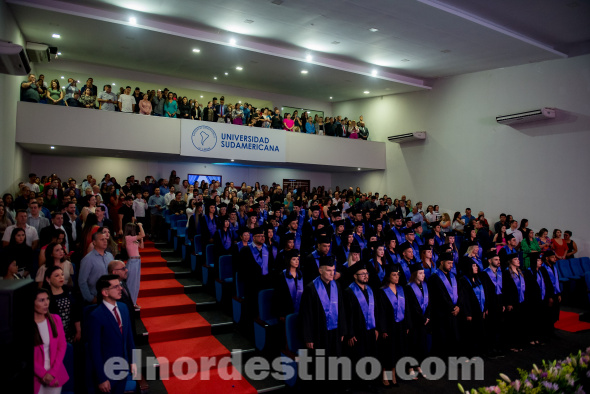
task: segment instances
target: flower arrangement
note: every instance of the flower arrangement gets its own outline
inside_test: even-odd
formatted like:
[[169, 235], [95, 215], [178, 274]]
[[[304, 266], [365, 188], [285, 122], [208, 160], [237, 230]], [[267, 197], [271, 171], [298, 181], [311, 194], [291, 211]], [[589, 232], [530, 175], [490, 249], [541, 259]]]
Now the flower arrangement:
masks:
[[534, 364], [532, 371], [527, 371], [522, 369], [518, 369], [519, 378], [515, 380], [511, 380], [506, 374], [500, 374], [500, 378], [497, 385], [477, 388], [470, 391], [463, 388], [461, 384], [457, 385], [462, 394], [486, 394], [490, 393], [499, 394], [511, 394], [515, 393], [536, 394], [554, 393], [575, 394], [585, 394], [584, 388], [590, 383], [590, 347], [583, 352], [581, 350], [575, 355], [571, 354], [564, 360], [548, 362], [543, 359], [541, 369]]

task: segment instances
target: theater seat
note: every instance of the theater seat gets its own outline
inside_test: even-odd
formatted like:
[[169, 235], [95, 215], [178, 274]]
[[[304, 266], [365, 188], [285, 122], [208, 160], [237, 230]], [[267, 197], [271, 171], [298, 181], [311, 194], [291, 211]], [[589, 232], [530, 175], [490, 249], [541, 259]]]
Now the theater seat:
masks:
[[303, 349], [304, 347], [303, 343], [300, 337], [299, 320], [299, 313], [294, 313], [287, 316], [285, 320], [285, 329], [287, 344], [287, 348], [281, 351], [281, 363], [288, 367], [286, 371], [291, 370], [295, 371], [294, 376], [285, 380], [285, 384], [293, 388], [297, 380], [297, 370], [298, 366], [295, 358], [299, 355], [299, 349]]
[[191, 254], [191, 268], [192, 272], [195, 272], [197, 268], [197, 261], [198, 259], [199, 261], [202, 256], [202, 252], [201, 235], [195, 235], [195, 236], [193, 240], [193, 251]]
[[187, 221], [186, 219], [176, 220], [176, 235], [174, 239], [174, 249], [177, 250], [184, 244], [184, 239], [186, 235], [187, 227], [186, 228]]
[[72, 343], [67, 343], [66, 352], [63, 361], [64, 367], [65, 367], [69, 377], [68, 381], [63, 385], [61, 392], [63, 394], [75, 394], [74, 387], [74, 349]]
[[585, 273], [588, 272], [590, 272], [590, 257], [582, 257], [581, 259], [580, 257], [581, 264], [583, 268]]
[[569, 259], [570, 264], [573, 274], [580, 277], [584, 277], [584, 270], [581, 264], [581, 262], [579, 258], [573, 258]]
[[278, 318], [272, 314], [271, 307], [274, 294], [274, 289], [267, 289], [259, 292], [258, 297], [258, 301], [259, 317], [254, 322], [254, 327], [255, 345], [257, 349], [261, 351], [268, 348], [272, 348], [277, 336]]
[[186, 220], [187, 219], [186, 215], [171, 215], [170, 222], [170, 227], [168, 230], [168, 242], [172, 242], [173, 240], [173, 235], [176, 230], [177, 232], [178, 226], [178, 222], [182, 220]]
[[224, 256], [220, 256], [218, 265], [218, 269], [219, 273], [215, 283], [215, 288], [216, 298], [217, 302], [221, 302], [224, 297], [230, 290], [234, 280], [232, 272], [232, 255], [226, 255]]
[[215, 267], [214, 260], [214, 244], [207, 244], [205, 251], [205, 263], [202, 267], [202, 281], [203, 285], [207, 285], [210, 279], [209, 279], [211, 271]]
[[236, 295], [232, 299], [232, 315], [234, 323], [239, 323], [241, 319], [241, 315], [242, 307], [244, 299], [244, 284], [240, 277], [239, 273], [236, 273], [234, 277], [234, 282], [236, 286]]
[[573, 279], [575, 280], [580, 278], [580, 276], [575, 275], [572, 270], [572, 269], [568, 260], [558, 260], [556, 263], [560, 272], [560, 276], [567, 279]]

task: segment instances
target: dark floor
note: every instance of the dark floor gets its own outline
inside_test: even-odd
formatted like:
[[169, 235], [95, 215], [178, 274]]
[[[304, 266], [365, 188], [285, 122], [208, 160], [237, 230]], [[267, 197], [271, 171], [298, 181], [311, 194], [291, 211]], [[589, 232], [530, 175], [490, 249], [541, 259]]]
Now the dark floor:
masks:
[[[389, 392], [420, 393], [426, 392], [459, 393], [458, 382], [466, 389], [469, 389], [496, 384], [499, 373], [503, 373], [512, 378], [517, 377], [517, 368], [531, 369], [533, 363], [541, 365], [542, 360], [562, 359], [573, 353], [590, 346], [590, 330], [577, 333], [571, 333], [563, 331], [557, 331], [557, 338], [542, 346], [532, 346], [519, 353], [510, 353], [499, 359], [484, 359], [484, 379], [479, 381], [466, 381], [448, 380], [446, 375], [439, 380], [420, 379], [416, 381], [404, 381], [398, 379], [399, 387], [387, 389], [383, 388], [377, 391], [385, 393]], [[264, 355], [256, 351], [253, 343], [240, 334], [232, 321], [230, 308], [229, 304], [221, 305], [216, 303], [210, 289], [204, 288], [192, 273], [187, 275], [188, 264], [182, 262], [180, 258], [164, 245], [159, 244], [158, 247], [163, 250], [163, 256], [169, 263], [170, 268], [178, 273], [179, 281], [186, 286], [187, 295], [197, 303], [197, 311], [212, 324], [212, 331], [216, 338], [229, 350], [242, 352], [242, 362], [246, 362], [251, 356], [262, 355], [269, 359], [279, 355]], [[302, 392], [311, 390], [297, 386], [293, 388], [286, 387], [282, 382], [269, 378], [262, 381], [249, 381], [260, 393], [265, 392], [287, 393]], [[149, 394], [163, 394], [167, 393], [163, 383], [159, 381], [149, 381]], [[139, 346], [144, 350], [144, 354], [154, 355], [146, 341]], [[563, 308], [569, 311], [579, 313], [585, 311], [575, 308]], [[369, 391], [365, 389], [349, 391], [355, 393], [376, 392]], [[140, 323], [137, 330], [141, 333], [145, 332], [145, 327]], [[348, 389], [352, 386], [347, 383], [341, 388]]]

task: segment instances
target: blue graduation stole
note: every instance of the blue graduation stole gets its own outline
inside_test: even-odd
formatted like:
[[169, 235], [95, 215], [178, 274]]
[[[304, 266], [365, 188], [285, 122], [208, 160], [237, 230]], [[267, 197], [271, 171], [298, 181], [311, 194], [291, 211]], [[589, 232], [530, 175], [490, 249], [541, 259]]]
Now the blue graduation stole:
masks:
[[[348, 261], [348, 259], [350, 252], [350, 246], [347, 248], [343, 248], [343, 251], [345, 255], [347, 261]], [[347, 262], [345, 263], [347, 266]]]
[[456, 278], [455, 278], [454, 274], [450, 273], [451, 280], [450, 284], [449, 281], [446, 275], [444, 274], [442, 270], [438, 270], [434, 273], [439, 276], [445, 287], [454, 305], [455, 304], [456, 306], [458, 299], [458, 295]]
[[405, 238], [403, 234], [394, 226], [393, 225], [392, 230], [396, 236], [397, 240], [397, 245], [401, 245], [404, 242]]
[[[273, 257], [275, 260], [278, 252], [278, 249], [276, 245], [277, 244], [272, 244], [272, 246], [270, 246], [272, 254], [273, 254]], [[268, 245], [267, 246], [268, 248]]]
[[541, 291], [541, 299], [543, 300], [545, 298], [546, 290], [545, 284], [541, 272], [537, 270], [536, 273], [536, 279]]
[[253, 256], [256, 262], [262, 269], [262, 275], [268, 275], [268, 261], [269, 255], [267, 246], [263, 243], [261, 251], [260, 253], [253, 243], [250, 243], [249, 246], [251, 250]]
[[241, 227], [245, 227], [247, 223], [247, 215], [246, 215], [242, 218], [238, 213], [238, 218], [239, 226]]
[[231, 247], [232, 241], [231, 233], [228, 229], [227, 233], [222, 230], [218, 230], [219, 236], [220, 234], [221, 243], [224, 249], [228, 250]]
[[217, 228], [215, 218], [212, 220], [208, 214], [206, 215], [205, 216], [206, 223], [210, 234], [213, 236], [217, 230]]
[[543, 267], [545, 267], [554, 289], [554, 294], [560, 294], [560, 292], [559, 279], [556, 265], [554, 265], [552, 269], [548, 264], [544, 263], [543, 262]]
[[283, 274], [289, 289], [291, 296], [295, 313], [299, 313], [300, 302], [303, 291], [303, 284], [302, 277], [298, 271], [297, 278], [293, 277], [287, 269], [283, 269]]
[[479, 282], [478, 284], [474, 286], [472, 285], [473, 290], [478, 300], [482, 314], [484, 312], [485, 308], [485, 294], [484, 289], [482, 284], [478, 281]]
[[512, 272], [511, 272], [509, 267], [505, 269], [508, 271], [507, 274], [510, 275], [516, 286], [519, 296], [519, 303], [521, 303], [524, 301], [525, 289], [525, 282], [523, 276], [517, 272], [517, 274], [512, 276]]
[[374, 259], [370, 259], [369, 263], [370, 262], [372, 264], [376, 271], [379, 278], [380, 282], [382, 282], [385, 275], [385, 271], [381, 265]]
[[232, 239], [236, 239], [238, 238], [238, 234], [239, 224], [237, 221], [234, 225], [230, 222], [229, 232], [230, 230], [232, 237]]
[[424, 240], [423, 242], [422, 237], [417, 234], [415, 236], [415, 242], [420, 246], [424, 245]]
[[406, 281], [409, 282], [411, 275], [410, 268], [409, 270], [409, 265], [404, 259], [400, 259], [402, 260], [399, 260], [399, 264], [400, 264], [404, 272], [405, 278], [406, 276]]
[[436, 265], [432, 261], [432, 266], [429, 268], [424, 267], [425, 275], [425, 281], [429, 279], [432, 274], [437, 271]]
[[481, 259], [474, 257], [470, 258], [476, 263], [480, 272], [483, 271], [483, 265]]
[[388, 298], [394, 310], [395, 322], [401, 322], [405, 317], [405, 298], [403, 288], [400, 286], [396, 286], [397, 290], [397, 297], [394, 293], [388, 285], [385, 289], [382, 289]]
[[[243, 247], [245, 246], [242, 241], [238, 242], [237, 245], [238, 250], [239, 252], [242, 248]], [[248, 246], [250, 245], [249, 243]]]
[[325, 313], [327, 328], [327, 330], [332, 330], [338, 328], [338, 291], [337, 287], [336, 282], [332, 280], [329, 284], [330, 288], [330, 297], [329, 297], [320, 276], [312, 281], [316, 290]]
[[424, 293], [423, 294], [419, 287], [414, 281], [410, 285], [417, 299], [421, 309], [424, 314], [429, 304], [429, 298], [428, 289], [426, 283], [423, 282], [422, 285]]
[[439, 236], [435, 234], [434, 238], [436, 243], [438, 247], [439, 246], [444, 244], [444, 236]]
[[374, 308], [375, 308], [374, 302], [374, 298], [372, 290], [369, 286], [365, 286], [369, 296], [369, 301], [368, 305], [364, 295], [362, 291], [358, 285], [354, 282], [349, 286], [357, 298], [361, 308], [363, 314], [365, 318], [366, 328], [368, 330], [374, 329], [376, 325], [375, 320]]
[[491, 280], [494, 285], [496, 291], [495, 294], [497, 295], [502, 294], [502, 272], [498, 268], [495, 275], [490, 266], [483, 271], [487, 273]]
[[365, 240], [360, 237], [355, 233], [354, 235], [355, 241], [356, 239], [362, 251], [363, 250], [366, 248], [366, 244], [367, 244], [366, 240]]
[[398, 257], [396, 253], [394, 252], [392, 253], [388, 248], [386, 251], [390, 257], [393, 264], [394, 262], [394, 264], [398, 262]]
[[315, 226], [313, 225], [314, 219], [312, 218], [310, 219], [309, 219], [308, 223], [310, 224], [314, 232], [316, 229], [317, 225]]
[[413, 251], [415, 260], [418, 262], [421, 262], [420, 254], [419, 250], [419, 246], [416, 242], [412, 242], [410, 245]]
[[334, 235], [335, 245], [336, 247], [337, 245], [337, 247], [341, 245], [342, 241], [341, 236], [337, 235]]

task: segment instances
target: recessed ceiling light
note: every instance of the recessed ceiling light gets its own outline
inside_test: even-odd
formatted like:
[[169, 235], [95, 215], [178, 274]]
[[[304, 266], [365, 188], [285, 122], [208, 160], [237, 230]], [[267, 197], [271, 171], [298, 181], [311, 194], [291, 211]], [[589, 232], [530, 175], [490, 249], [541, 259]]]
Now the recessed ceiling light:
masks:
[[196, 49], [196, 48], [191, 51], [195, 53], [200, 53], [200, 49]]
[[240, 66], [238, 66], [237, 65], [236, 70], [240, 71], [244, 69]]
[[228, 74], [229, 76], [228, 72], [223, 73], [227, 76]]
[[61, 38], [61, 35], [59, 34], [54, 34], [56, 33], [52, 34], [52, 37], [55, 38]]
[[301, 70], [302, 75], [303, 74], [307, 74], [309, 72], [306, 70]]
[[234, 40], [233, 38], [229, 40], [230, 45], [236, 45], [236, 43], [237, 43], [235, 39]]
[[50, 149], [53, 149], [51, 150], [55, 149], [55, 146], [50, 146]]
[[64, 79], [64, 76], [59, 77], [62, 79]]
[[328, 98], [333, 99], [333, 97], [331, 96]]
[[134, 17], [130, 17], [129, 19], [129, 23], [133, 25], [136, 25], [137, 23], [137, 19]]
[[234, 162], [234, 159], [231, 159], [231, 162]]
[[377, 76], [377, 70], [372, 70], [372, 73], [371, 73], [373, 77]]
[[360, 169], [362, 168], [357, 168], [358, 171], [362, 170]]
[[117, 85], [113, 82], [112, 85], [113, 86]]
[[217, 80], [217, 77], [215, 75], [214, 80]]
[[244, 23], [250, 24], [254, 23], [254, 20], [253, 20], [248, 19], [244, 20]]
[[57, 55], [60, 56], [63, 54], [61, 52], [57, 52]]
[[373, 32], [377, 32], [379, 30], [376, 28], [370, 28], [369, 31]]
[[371, 92], [369, 91], [364, 91], [363, 93], [365, 94], [369, 94]]
[[306, 57], [306, 59], [308, 62], [312, 60], [312, 55], [308, 54]]
[[201, 95], [200, 98], [203, 98], [203, 95]]

